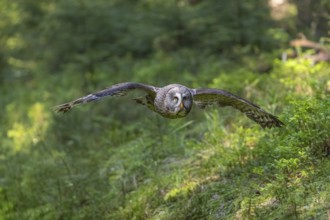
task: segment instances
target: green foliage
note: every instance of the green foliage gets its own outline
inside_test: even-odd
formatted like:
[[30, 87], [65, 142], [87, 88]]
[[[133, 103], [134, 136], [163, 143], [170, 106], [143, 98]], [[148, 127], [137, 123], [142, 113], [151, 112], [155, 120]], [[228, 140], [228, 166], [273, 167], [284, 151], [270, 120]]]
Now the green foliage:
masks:
[[[313, 66], [308, 61], [297, 59], [283, 62], [274, 58], [278, 43], [282, 44], [290, 38], [279, 28], [269, 27], [268, 6], [262, 1], [234, 2], [214, 1], [119, 1], [115, 0], [77, 1], [13, 1], [1, 0], [0, 5], [1, 16], [0, 23], [0, 89], [2, 96], [0, 100], [0, 219], [326, 219], [329, 211], [330, 191], [330, 99], [329, 63], [319, 63]], [[176, 120], [165, 119], [131, 102], [130, 97], [121, 99], [107, 99], [94, 105], [84, 105], [65, 115], [52, 113], [52, 106], [121, 81], [136, 81], [159, 85], [177, 82], [193, 87], [211, 87], [225, 89], [255, 102], [281, 119], [286, 125], [281, 129], [263, 130], [240, 113], [229, 108], [202, 110], [194, 108], [188, 117]], [[263, 48], [274, 50], [270, 53], [262, 53], [255, 57], [252, 52], [260, 53]], [[258, 71], [265, 63], [271, 67], [266, 71]]]
[[225, 51], [229, 52], [238, 47], [242, 47], [270, 49], [272, 44], [278, 40], [267, 34], [271, 21], [268, 15], [268, 8], [264, 1], [256, 0], [248, 3], [236, 1], [230, 3], [222, 1], [210, 1], [191, 6], [185, 1], [168, 1], [164, 2], [140, 1], [109, 1], [105, 0], [89, 1], [62, 0], [60, 1], [14, 1], [9, 3], [9, 13], [4, 9], [4, 16], [10, 25], [3, 22], [4, 43], [12, 45], [9, 50], [17, 60], [40, 60], [48, 72], [56, 73], [64, 69], [74, 73], [87, 73], [95, 75], [95, 72], [108, 70], [113, 58], [126, 56], [145, 57], [153, 52], [166, 51], [174, 51], [184, 48], [193, 48], [210, 53]]
[[[53, 115], [46, 106], [61, 100], [49, 93], [34, 103], [34, 97], [45, 88], [32, 92], [30, 100], [21, 103], [24, 107], [19, 109], [16, 102], [10, 102], [7, 98], [6, 111], [7, 118], [3, 119], [2, 146], [1, 172], [4, 177], [1, 187], [1, 213], [5, 218], [48, 219], [60, 218], [89, 219], [105, 218], [110, 219], [181, 219], [188, 218], [195, 219], [206, 218], [211, 219], [246, 218], [323, 218], [326, 214], [329, 198], [328, 178], [330, 167], [328, 159], [329, 151], [330, 129], [328, 125], [330, 112], [326, 83], [329, 65], [322, 63], [312, 67], [296, 61], [281, 63], [275, 60], [275, 68], [269, 76], [259, 76], [254, 73], [241, 68], [224, 73], [219, 71], [209, 86], [222, 87], [260, 102], [268, 109], [280, 109], [280, 117], [286, 124], [285, 128], [265, 131], [237, 113], [224, 109], [220, 112], [210, 109], [203, 118], [202, 112], [196, 109], [188, 118], [172, 121], [160, 118], [156, 114], [146, 119], [143, 107], [138, 107], [134, 117], [125, 118], [123, 113], [109, 113], [103, 105], [87, 106], [65, 116]], [[137, 78], [149, 68], [157, 68], [144, 63], [157, 63], [160, 58], [157, 56], [147, 61], [135, 62]], [[58, 91], [61, 96], [78, 96], [79, 92], [70, 91], [70, 85], [65, 84], [68, 94]], [[126, 106], [131, 103], [116, 101], [109, 102], [105, 101], [105, 105], [114, 103]], [[58, 77], [51, 77], [47, 79], [58, 83]], [[162, 67], [166, 70], [170, 63], [164, 62]], [[162, 59], [173, 59], [163, 54]], [[201, 65], [201, 71], [207, 70], [206, 66]], [[208, 62], [211, 72], [214, 65]], [[168, 70], [177, 68], [174, 63]], [[303, 85], [301, 80], [295, 77], [305, 78]]]

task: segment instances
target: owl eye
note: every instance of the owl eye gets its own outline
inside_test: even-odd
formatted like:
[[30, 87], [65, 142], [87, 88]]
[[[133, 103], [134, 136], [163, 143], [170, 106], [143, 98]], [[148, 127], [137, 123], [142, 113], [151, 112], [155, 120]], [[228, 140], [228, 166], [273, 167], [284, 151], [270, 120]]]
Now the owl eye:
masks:
[[176, 95], [174, 98], [174, 102], [178, 102], [179, 100], [179, 99]]

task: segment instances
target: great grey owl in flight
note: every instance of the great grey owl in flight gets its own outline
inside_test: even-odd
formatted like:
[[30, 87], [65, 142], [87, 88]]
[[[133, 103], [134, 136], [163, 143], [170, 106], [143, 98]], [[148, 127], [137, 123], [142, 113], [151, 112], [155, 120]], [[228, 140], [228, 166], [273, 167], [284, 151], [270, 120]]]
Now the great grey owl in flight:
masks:
[[145, 91], [146, 96], [133, 99], [138, 103], [146, 106], [151, 110], [163, 116], [163, 117], [172, 119], [184, 117], [189, 113], [194, 102], [199, 107], [204, 108], [209, 105], [215, 104], [221, 107], [230, 106], [240, 111], [264, 128], [280, 127], [284, 125], [277, 117], [267, 112], [255, 104], [251, 102], [224, 90], [207, 88], [192, 89], [179, 84], [171, 84], [160, 88], [153, 86], [140, 83], [126, 82], [122, 83], [116, 84], [109, 88], [99, 91], [55, 107], [55, 111], [65, 113], [78, 104], [86, 103], [98, 100], [106, 96], [119, 96], [126, 95], [128, 91], [137, 90]]

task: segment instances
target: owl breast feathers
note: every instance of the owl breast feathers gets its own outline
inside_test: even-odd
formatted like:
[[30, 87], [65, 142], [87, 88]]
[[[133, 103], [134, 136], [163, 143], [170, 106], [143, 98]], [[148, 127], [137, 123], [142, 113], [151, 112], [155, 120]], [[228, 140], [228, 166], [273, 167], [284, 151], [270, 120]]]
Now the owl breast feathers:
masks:
[[146, 106], [151, 110], [166, 118], [174, 119], [184, 117], [188, 115], [194, 103], [201, 108], [211, 105], [216, 105], [220, 107], [230, 106], [242, 112], [249, 118], [259, 124], [263, 128], [280, 127], [284, 125], [277, 117], [267, 112], [255, 104], [249, 101], [224, 90], [207, 88], [192, 89], [180, 84], [172, 84], [162, 87], [157, 87], [140, 83], [127, 82], [116, 84], [106, 89], [90, 94], [67, 103], [65, 103], [55, 107], [55, 111], [65, 113], [77, 105], [95, 101], [107, 96], [121, 96], [125, 95], [129, 92], [138, 90], [143, 91], [146, 93], [143, 97], [134, 98], [135, 102]]

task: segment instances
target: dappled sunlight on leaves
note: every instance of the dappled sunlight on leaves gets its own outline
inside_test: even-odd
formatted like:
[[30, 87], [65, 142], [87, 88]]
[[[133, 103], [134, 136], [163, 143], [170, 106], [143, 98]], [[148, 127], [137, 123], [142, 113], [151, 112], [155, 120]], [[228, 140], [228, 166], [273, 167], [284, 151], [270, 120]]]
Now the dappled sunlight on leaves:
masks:
[[[28, 152], [31, 145], [36, 144], [43, 139], [49, 125], [50, 121], [50, 114], [48, 110], [47, 112], [43, 104], [37, 102], [29, 108], [28, 113], [28, 120], [20, 122], [13, 122], [12, 128], [7, 131], [7, 136], [12, 140], [13, 144], [12, 148], [13, 152], [18, 152], [23, 151]], [[6, 113], [11, 117], [10, 114], [15, 114], [14, 109], [10, 108], [6, 108], [13, 110]]]
[[28, 137], [28, 135], [26, 135], [26, 129], [23, 125], [18, 123], [14, 123], [12, 128], [7, 132], [8, 137], [12, 139], [14, 143], [14, 147], [13, 150], [16, 151], [20, 151], [24, 147], [23, 145]]
[[330, 73], [326, 64], [324, 63], [320, 63], [312, 66], [308, 60], [290, 60], [282, 64], [282, 61], [277, 61], [276, 75], [273, 75], [273, 77], [279, 78], [280, 82], [284, 84], [286, 88], [292, 94], [290, 95], [311, 96], [315, 95], [325, 89], [325, 85], [323, 88], [322, 84], [325, 84], [327, 79]]
[[182, 186], [175, 188], [171, 189], [170, 191], [165, 194], [164, 199], [165, 201], [171, 199], [173, 199], [178, 196], [184, 196], [189, 192], [190, 192], [195, 189], [198, 184], [196, 181], [191, 181], [189, 182], [184, 182], [183, 181]]

